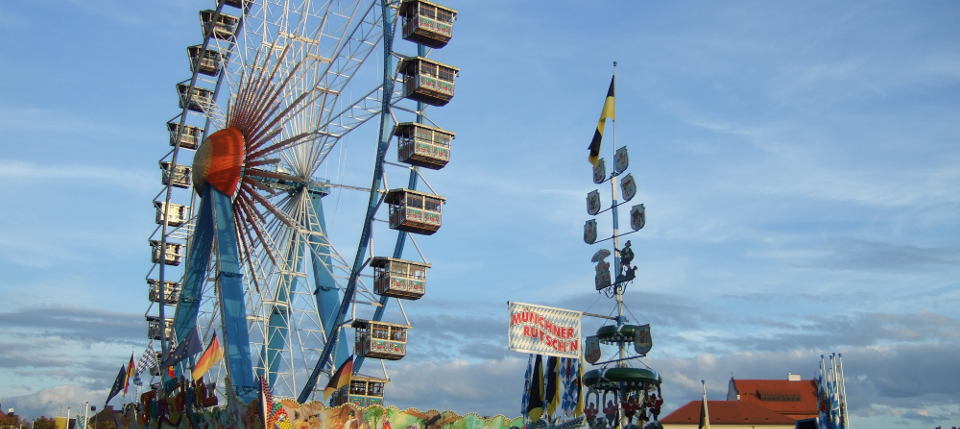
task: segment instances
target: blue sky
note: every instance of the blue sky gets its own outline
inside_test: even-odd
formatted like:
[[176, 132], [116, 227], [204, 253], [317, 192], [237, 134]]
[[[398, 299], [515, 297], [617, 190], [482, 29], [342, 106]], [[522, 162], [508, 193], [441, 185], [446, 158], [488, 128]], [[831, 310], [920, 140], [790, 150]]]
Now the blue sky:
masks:
[[[667, 413], [698, 396], [699, 380], [706, 378], [711, 398], [723, 398], [728, 378], [780, 378], [791, 372], [813, 377], [820, 353], [843, 352], [855, 428], [928, 428], [960, 421], [960, 377], [955, 356], [960, 355], [960, 148], [960, 50], [960, 4], [944, 1], [756, 2], [534, 2], [450, 0], [460, 13], [452, 44], [431, 56], [462, 69], [454, 101], [430, 115], [457, 135], [452, 163], [427, 178], [449, 200], [441, 232], [418, 241], [433, 266], [428, 296], [406, 307], [415, 328], [408, 357], [392, 365], [388, 402], [399, 405], [517, 415], [525, 357], [505, 350], [507, 299], [605, 313], [611, 305], [593, 292], [591, 255], [597, 248], [581, 241], [585, 194], [594, 188], [585, 156], [615, 59], [618, 63], [616, 139], [631, 150], [631, 169], [648, 212], [647, 228], [632, 237], [639, 277], [626, 296], [636, 321], [653, 325], [655, 346], [646, 362], [663, 373]], [[0, 216], [0, 402], [32, 416], [57, 412], [70, 404], [102, 401], [119, 364], [143, 348], [148, 236], [154, 227], [151, 200], [159, 190], [158, 158], [167, 150], [165, 122], [176, 114], [175, 82], [188, 78], [185, 47], [200, 41], [197, 12], [209, 3], [180, 0], [141, 5], [120, 1], [14, 1], [0, 5], [0, 92], [0, 174], [4, 216]], [[368, 183], [373, 158], [363, 156], [373, 142], [359, 135], [350, 141], [349, 163], [330, 168], [354, 184]], [[340, 221], [342, 249], [354, 238], [348, 220], [359, 215], [345, 199], [330, 216]]]

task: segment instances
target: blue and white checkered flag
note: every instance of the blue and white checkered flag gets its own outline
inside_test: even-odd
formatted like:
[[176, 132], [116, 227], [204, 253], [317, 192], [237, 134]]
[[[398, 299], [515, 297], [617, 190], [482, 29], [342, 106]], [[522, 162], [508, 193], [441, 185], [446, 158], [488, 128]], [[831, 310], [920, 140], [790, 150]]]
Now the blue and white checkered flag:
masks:
[[154, 368], [158, 365], [156, 352], [151, 348], [153, 347], [148, 346], [143, 353], [138, 361], [136, 365], [136, 373], [139, 374], [145, 370]]
[[579, 370], [579, 359], [566, 358], [562, 358], [560, 363], [561, 371], [561, 381], [563, 388], [563, 394], [561, 400], [561, 409], [563, 414], [568, 417], [572, 417], [577, 404], [578, 396], [578, 387], [576, 382]]
[[156, 353], [149, 345], [142, 354], [138, 361], [137, 361], [133, 379], [133, 383], [138, 386], [144, 385], [140, 376], [143, 371], [154, 368], [158, 365]]
[[524, 378], [524, 385], [522, 397], [521, 411], [521, 415], [526, 418], [527, 414], [527, 408], [529, 401], [529, 396], [533, 365], [534, 359], [534, 355], [530, 354], [528, 358], [528, 362], [525, 373]]

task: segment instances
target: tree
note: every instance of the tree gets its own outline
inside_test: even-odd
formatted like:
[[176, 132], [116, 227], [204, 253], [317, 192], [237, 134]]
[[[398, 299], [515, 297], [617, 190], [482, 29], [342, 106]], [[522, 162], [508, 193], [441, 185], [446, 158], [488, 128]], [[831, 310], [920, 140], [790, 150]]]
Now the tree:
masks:
[[56, 429], [55, 419], [42, 416], [38, 418], [33, 422], [33, 429]]
[[5, 428], [9, 427], [16, 428], [21, 428], [19, 427], [28, 428], [30, 423], [19, 416], [13, 413], [6, 414], [0, 413], [0, 428]]
[[114, 412], [112, 406], [108, 406], [91, 417], [88, 423], [88, 428], [105, 429], [116, 429], [116, 424], [114, 418]]

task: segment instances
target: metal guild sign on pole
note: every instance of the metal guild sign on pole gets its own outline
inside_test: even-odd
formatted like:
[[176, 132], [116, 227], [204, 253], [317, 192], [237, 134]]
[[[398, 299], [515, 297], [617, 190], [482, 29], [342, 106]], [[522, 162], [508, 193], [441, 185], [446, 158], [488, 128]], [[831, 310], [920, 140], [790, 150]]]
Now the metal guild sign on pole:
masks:
[[508, 338], [510, 351], [580, 359], [581, 329], [582, 312], [551, 307], [515, 302], [508, 302], [509, 319]]
[[595, 242], [597, 238], [597, 223], [595, 219], [590, 219], [585, 222], [584, 227], [584, 231], [583, 238], [586, 243], [591, 244]]
[[600, 211], [601, 207], [600, 195], [598, 190], [594, 190], [587, 194], [587, 210], [588, 214], [592, 215], [596, 215]]
[[604, 159], [600, 158], [593, 168], [593, 179], [594, 183], [599, 184], [603, 183], [607, 179], [606, 175], [605, 164]]
[[600, 359], [601, 355], [601, 351], [600, 347], [599, 338], [595, 335], [586, 337], [584, 344], [584, 357], [589, 363], [594, 364]]

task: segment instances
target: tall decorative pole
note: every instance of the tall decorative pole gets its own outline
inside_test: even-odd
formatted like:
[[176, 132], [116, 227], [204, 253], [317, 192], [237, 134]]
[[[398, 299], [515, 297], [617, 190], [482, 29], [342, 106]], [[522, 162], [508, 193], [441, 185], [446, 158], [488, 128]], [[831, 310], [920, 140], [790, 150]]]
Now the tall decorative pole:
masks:
[[[608, 393], [613, 393], [616, 404], [603, 405], [605, 418], [610, 426], [622, 427], [629, 424], [640, 409], [640, 401], [646, 401], [648, 393], [653, 399], [653, 388], [659, 393], [660, 377], [648, 369], [630, 368], [630, 360], [645, 356], [652, 346], [649, 325], [637, 325], [627, 324], [624, 299], [625, 287], [634, 280], [636, 268], [632, 263], [634, 256], [630, 241], [621, 244], [621, 237], [639, 231], [645, 224], [645, 210], [643, 204], [634, 205], [630, 212], [630, 232], [620, 231], [619, 207], [630, 201], [636, 194], [636, 184], [631, 174], [625, 173], [629, 165], [627, 147], [616, 148], [615, 111], [615, 84], [617, 63], [614, 62], [610, 85], [593, 138], [589, 147], [589, 160], [593, 166], [593, 182], [599, 185], [609, 181], [611, 189], [611, 201], [609, 206], [603, 209], [599, 189], [587, 194], [587, 213], [595, 216], [607, 211], [611, 211], [612, 231], [610, 236], [598, 240], [596, 219], [588, 219], [584, 226], [584, 241], [590, 245], [611, 239], [613, 250], [600, 249], [593, 256], [592, 261], [596, 263], [595, 287], [597, 291], [615, 300], [616, 317], [607, 317], [615, 321], [615, 325], [602, 327], [595, 336], [588, 337], [584, 346], [585, 359], [593, 365], [614, 365], [624, 377], [619, 380], [605, 369], [592, 370], [585, 375], [585, 384], [592, 389]], [[612, 137], [613, 168], [608, 176], [604, 159], [599, 156], [607, 119], [612, 122]], [[617, 345], [617, 358], [600, 363], [599, 343]], [[610, 265], [604, 259], [613, 255], [613, 276], [610, 271]], [[628, 347], [631, 343], [636, 354], [631, 357]]]
[[[593, 180], [597, 185], [609, 180], [611, 189], [611, 203], [609, 207], [601, 210], [600, 194], [596, 190], [589, 193], [587, 197], [587, 210], [589, 214], [596, 215], [609, 210], [612, 218], [612, 233], [610, 237], [598, 240], [596, 219], [591, 219], [586, 222], [584, 230], [584, 239], [589, 245], [612, 239], [613, 247], [612, 252], [602, 249], [594, 255], [594, 262], [597, 262], [595, 284], [596, 290], [606, 292], [607, 296], [615, 299], [617, 310], [616, 320], [618, 331], [625, 323], [623, 293], [626, 284], [634, 279], [636, 267], [631, 265], [633, 254], [629, 240], [625, 246], [621, 246], [621, 237], [637, 231], [645, 225], [645, 213], [643, 204], [635, 205], [631, 210], [631, 232], [621, 233], [620, 228], [618, 207], [630, 201], [636, 195], [636, 185], [632, 176], [628, 174], [620, 178], [629, 165], [627, 147], [616, 148], [615, 83], [617, 62], [614, 62], [610, 86], [593, 139], [589, 147], [590, 153], [589, 159], [593, 165]], [[599, 155], [605, 127], [605, 123], [609, 118], [612, 127], [611, 146], [614, 162], [613, 171], [607, 176], [605, 162]], [[619, 359], [627, 359], [626, 342], [618, 342]], [[602, 259], [613, 254], [613, 277], [609, 272], [609, 265]]]
[[[617, 206], [618, 198], [617, 186], [619, 182], [618, 178], [619, 174], [615, 169], [610, 179], [612, 204], [611, 205], [613, 236], [613, 250], [614, 272], [618, 278], [621, 271], [619, 220]], [[616, 322], [619, 329], [625, 322], [623, 314], [624, 307], [623, 296], [623, 288], [616, 286], [614, 288], [615, 299], [617, 306], [617, 318]], [[615, 107], [611, 109], [609, 119], [611, 120], [612, 132], [612, 136], [611, 152], [616, 156], [616, 128]], [[614, 85], [616, 74], [617, 61], [614, 61], [611, 82], [611, 89], [608, 97], [613, 97]], [[626, 359], [626, 343], [620, 342], [618, 345], [620, 359]], [[622, 361], [617, 364], [622, 367], [626, 365], [626, 361]]]

